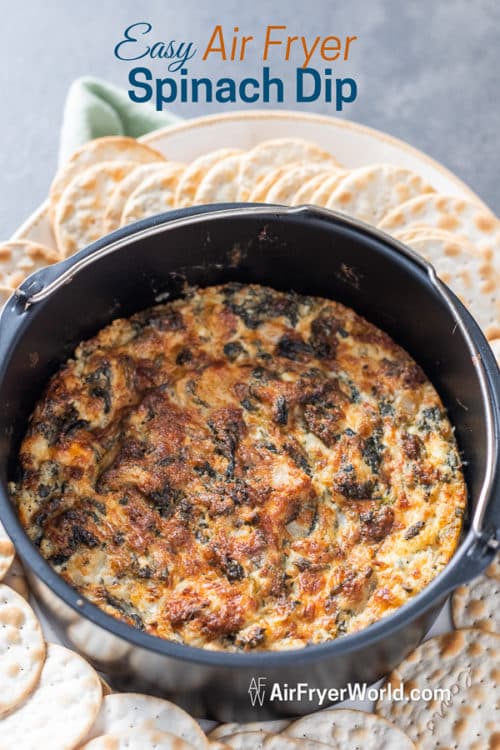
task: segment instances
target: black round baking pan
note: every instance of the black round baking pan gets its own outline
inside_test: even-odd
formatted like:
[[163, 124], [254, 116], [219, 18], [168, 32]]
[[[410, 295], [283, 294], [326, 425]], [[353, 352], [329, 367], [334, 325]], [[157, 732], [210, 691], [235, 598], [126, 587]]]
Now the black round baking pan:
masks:
[[[452, 293], [438, 281], [432, 268], [401, 244], [378, 231], [339, 214], [312, 207], [286, 207], [235, 204], [188, 209], [157, 216], [113, 233], [67, 260], [31, 276], [6, 305], [0, 320], [0, 516], [29, 572], [32, 584], [63, 638], [109, 674], [116, 687], [144, 690], [170, 697], [197, 715], [225, 720], [303, 714], [319, 707], [317, 694], [303, 696], [301, 700], [271, 701], [273, 683], [288, 684], [306, 683], [310, 688], [342, 688], [349, 682], [371, 683], [389, 671], [422, 639], [452, 589], [480, 573], [489, 564], [500, 541], [500, 483], [497, 457], [500, 437], [499, 372], [491, 350], [474, 320]], [[464, 464], [469, 506], [462, 541], [446, 569], [421, 592], [401, 608], [362, 631], [329, 642], [294, 651], [239, 653], [203, 650], [160, 639], [118, 621], [84, 599], [55, 573], [26, 535], [9, 500], [6, 485], [16, 474], [16, 456], [31, 411], [49, 378], [80, 341], [89, 337], [115, 318], [180, 295], [186, 283], [204, 286], [229, 281], [251, 282], [335, 299], [349, 306], [387, 332], [415, 358], [438, 390], [453, 423]], [[249, 687], [261, 686], [258, 696]]]

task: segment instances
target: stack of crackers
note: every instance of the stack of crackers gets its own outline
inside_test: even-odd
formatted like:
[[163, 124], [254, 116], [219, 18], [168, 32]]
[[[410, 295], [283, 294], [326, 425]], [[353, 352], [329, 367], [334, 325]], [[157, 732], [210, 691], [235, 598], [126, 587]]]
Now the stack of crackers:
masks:
[[342, 168], [335, 156], [315, 144], [299, 138], [283, 138], [266, 141], [247, 151], [228, 147], [204, 154], [188, 165], [169, 159], [148, 145], [127, 137], [105, 137], [90, 142], [77, 150], [55, 176], [49, 194], [49, 213], [56, 244], [50, 248], [24, 240], [10, 241], [0, 245], [0, 303], [5, 300], [26, 276], [40, 268], [70, 255], [115, 229], [170, 209], [222, 202], [246, 201], [291, 205], [312, 204], [343, 212], [382, 229], [413, 249], [433, 265], [437, 274], [462, 300], [479, 323], [497, 354], [500, 348], [500, 300], [497, 293], [500, 276], [500, 220], [482, 204], [471, 199], [438, 194], [424, 178], [409, 169], [390, 164], [375, 164], [353, 169]]

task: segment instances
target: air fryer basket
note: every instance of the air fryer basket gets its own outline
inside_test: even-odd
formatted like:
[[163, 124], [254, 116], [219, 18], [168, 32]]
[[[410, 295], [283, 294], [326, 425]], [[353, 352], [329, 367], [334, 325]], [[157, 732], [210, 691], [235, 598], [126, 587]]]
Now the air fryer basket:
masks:
[[[247, 692], [253, 676], [284, 683], [308, 682], [311, 687], [342, 687], [353, 681], [371, 682], [382, 676], [417, 644], [431, 624], [450, 590], [484, 570], [498, 546], [500, 494], [497, 460], [499, 441], [499, 372], [492, 353], [479, 328], [459, 301], [436, 278], [432, 268], [390, 237], [341, 215], [311, 207], [290, 208], [244, 205], [201, 207], [166, 214], [117, 231], [71, 258], [30, 277], [6, 307], [0, 321], [0, 470], [1, 476], [0, 515], [28, 569], [33, 584], [64, 638], [109, 673], [116, 686], [146, 690], [169, 696], [195, 713], [227, 720], [303, 713], [317, 708], [316, 699], [271, 703], [267, 697], [253, 708]], [[388, 333], [419, 362], [439, 392], [453, 422], [464, 463], [469, 496], [469, 515], [461, 544], [449, 565], [426, 589], [392, 615], [355, 634], [297, 651], [241, 654], [205, 651], [155, 638], [110, 617], [82, 598], [51, 569], [25, 534], [6, 495], [7, 482], [15, 476], [17, 451], [32, 409], [47, 380], [81, 340], [91, 336], [110, 321], [182, 293], [185, 284], [211, 285], [232, 280], [265, 284], [280, 289], [323, 296], [343, 301]], [[103, 648], [91, 650], [96, 640]]]

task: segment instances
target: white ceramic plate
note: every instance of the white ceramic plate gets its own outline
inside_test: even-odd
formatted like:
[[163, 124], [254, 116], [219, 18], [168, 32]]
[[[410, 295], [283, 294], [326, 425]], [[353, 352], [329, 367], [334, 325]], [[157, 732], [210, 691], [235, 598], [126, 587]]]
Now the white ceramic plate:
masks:
[[[170, 159], [188, 162], [200, 155], [214, 149], [230, 146], [247, 149], [266, 139], [287, 136], [303, 137], [332, 152], [342, 165], [350, 168], [375, 163], [385, 162], [411, 168], [421, 175], [441, 193], [468, 197], [482, 203], [479, 197], [453, 174], [437, 162], [406, 143], [380, 132], [352, 122], [324, 116], [291, 111], [258, 111], [236, 112], [199, 118], [153, 132], [141, 139], [163, 153]], [[48, 218], [47, 205], [43, 204], [17, 231], [13, 237], [30, 239], [55, 248], [55, 242]], [[448, 602], [428, 635], [435, 635], [452, 629]], [[373, 709], [369, 701], [356, 701], [343, 704], [366, 710]], [[47, 635], [54, 636], [49, 623], [45, 622], [44, 627]]]

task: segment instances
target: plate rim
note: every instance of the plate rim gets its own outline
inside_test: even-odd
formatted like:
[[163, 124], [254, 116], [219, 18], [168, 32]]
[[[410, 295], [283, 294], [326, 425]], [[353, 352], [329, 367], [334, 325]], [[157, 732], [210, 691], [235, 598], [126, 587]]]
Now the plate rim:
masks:
[[[253, 109], [248, 111], [244, 110], [217, 113], [191, 118], [152, 131], [137, 139], [141, 142], [151, 145], [169, 135], [194, 129], [213, 126], [220, 122], [245, 121], [268, 119], [285, 121], [290, 120], [319, 123], [329, 125], [363, 134], [406, 151], [415, 158], [425, 162], [430, 166], [456, 185], [464, 196], [475, 201], [484, 209], [491, 213], [492, 209], [463, 181], [449, 169], [429, 155], [405, 141], [370, 126], [365, 125], [352, 120], [318, 113], [309, 113], [291, 109]], [[27, 239], [27, 235], [48, 215], [48, 199], [45, 199], [22, 223], [11, 236], [11, 240]]]

